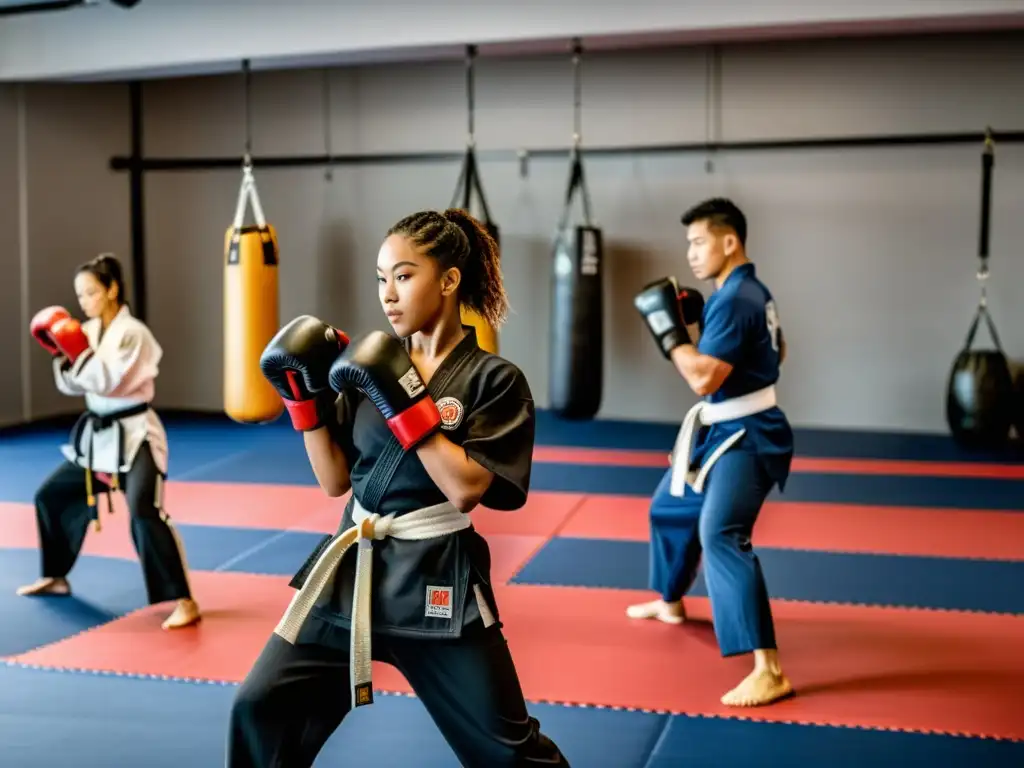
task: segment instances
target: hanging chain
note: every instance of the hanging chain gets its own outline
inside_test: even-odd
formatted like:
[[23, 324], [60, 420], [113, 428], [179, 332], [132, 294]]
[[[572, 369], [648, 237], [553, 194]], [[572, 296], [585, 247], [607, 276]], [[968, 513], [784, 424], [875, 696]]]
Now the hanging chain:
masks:
[[466, 51], [466, 89], [468, 113], [468, 132], [467, 143], [469, 147], [475, 147], [475, 95], [474, 72], [474, 64], [477, 53], [477, 46], [473, 45], [468, 45]]
[[251, 156], [252, 148], [251, 121], [251, 67], [249, 59], [244, 59], [243, 64], [244, 110], [245, 122], [245, 134], [244, 167], [251, 170], [252, 164]]

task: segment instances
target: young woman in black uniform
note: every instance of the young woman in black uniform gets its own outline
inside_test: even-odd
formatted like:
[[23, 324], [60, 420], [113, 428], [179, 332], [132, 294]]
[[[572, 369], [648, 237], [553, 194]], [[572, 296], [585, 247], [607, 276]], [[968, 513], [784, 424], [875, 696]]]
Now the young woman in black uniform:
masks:
[[228, 764], [231, 768], [303, 768], [310, 765], [352, 707], [372, 703], [370, 659], [388, 662], [404, 674], [464, 767], [569, 766], [566, 759], [530, 716], [501, 626], [490, 580], [490, 554], [486, 541], [473, 529], [469, 514], [478, 504], [509, 511], [524, 506], [529, 486], [535, 430], [534, 402], [527, 381], [517, 366], [478, 347], [474, 329], [461, 323], [460, 308], [466, 304], [497, 328], [508, 311], [495, 244], [481, 223], [460, 209], [412, 214], [391, 227], [377, 257], [378, 295], [396, 336], [374, 331], [356, 340], [318, 320], [304, 315], [282, 328], [263, 353], [262, 371], [280, 392], [321, 487], [332, 497], [352, 490], [338, 534], [325, 539], [292, 581], [299, 591], [238, 692], [231, 713]]

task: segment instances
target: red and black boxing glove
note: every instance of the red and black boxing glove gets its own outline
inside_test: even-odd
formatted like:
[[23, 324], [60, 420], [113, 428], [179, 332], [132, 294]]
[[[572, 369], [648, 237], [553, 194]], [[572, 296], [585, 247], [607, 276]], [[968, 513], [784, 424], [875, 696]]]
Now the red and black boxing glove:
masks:
[[381, 331], [373, 331], [354, 343], [335, 361], [330, 370], [330, 385], [336, 393], [348, 386], [363, 392], [379, 411], [405, 450], [413, 449], [441, 426], [440, 414], [423, 381], [401, 341]]
[[38, 311], [32, 319], [30, 326], [30, 333], [46, 351], [55, 356], [61, 354], [60, 350], [55, 344], [51, 334], [51, 329], [58, 321], [70, 318], [70, 313], [62, 306], [51, 306]]
[[331, 395], [329, 376], [332, 364], [350, 343], [346, 334], [314, 317], [304, 315], [293, 320], [282, 328], [268, 344], [260, 358], [260, 367], [264, 376], [278, 391], [290, 416], [294, 428], [299, 431], [310, 431], [323, 426], [322, 411], [324, 395]]

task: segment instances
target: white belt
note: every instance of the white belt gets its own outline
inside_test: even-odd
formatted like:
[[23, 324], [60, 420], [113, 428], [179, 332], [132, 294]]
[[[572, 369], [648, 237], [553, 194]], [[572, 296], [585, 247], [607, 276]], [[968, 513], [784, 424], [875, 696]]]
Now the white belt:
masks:
[[423, 540], [439, 538], [471, 527], [471, 519], [448, 502], [417, 510], [397, 517], [393, 513], [386, 516], [367, 512], [354, 498], [353, 503], [353, 526], [331, 542], [318, 558], [301, 588], [297, 591], [274, 632], [289, 642], [295, 643], [302, 625], [315, 605], [320, 603], [325, 590], [331, 582], [344, 555], [352, 545], [358, 542], [357, 558], [351, 624], [350, 666], [353, 707], [372, 703], [371, 604], [372, 566], [372, 539], [382, 540], [389, 536], [404, 540]]
[[770, 409], [777, 404], [775, 388], [770, 386], [757, 391], [718, 403], [699, 402], [688, 411], [680, 429], [673, 449], [672, 472], [670, 491], [672, 496], [683, 497], [687, 481], [697, 493], [702, 492], [707, 475], [714, 463], [746, 433], [744, 427], [731, 435], [708, 456], [698, 472], [691, 472], [690, 466], [694, 443], [700, 426], [714, 424], [746, 417]]

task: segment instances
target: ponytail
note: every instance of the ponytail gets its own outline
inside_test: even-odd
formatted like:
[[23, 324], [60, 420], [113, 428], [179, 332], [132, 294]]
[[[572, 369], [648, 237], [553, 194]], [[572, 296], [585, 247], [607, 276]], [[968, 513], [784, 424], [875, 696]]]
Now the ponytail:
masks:
[[424, 211], [405, 217], [389, 230], [388, 235], [399, 234], [407, 237], [438, 261], [443, 271], [455, 266], [460, 272], [459, 300], [461, 304], [475, 311], [496, 329], [507, 320], [509, 308], [501, 273], [499, 247], [487, 230], [485, 225], [463, 209], [451, 208], [441, 213], [434, 211]]

